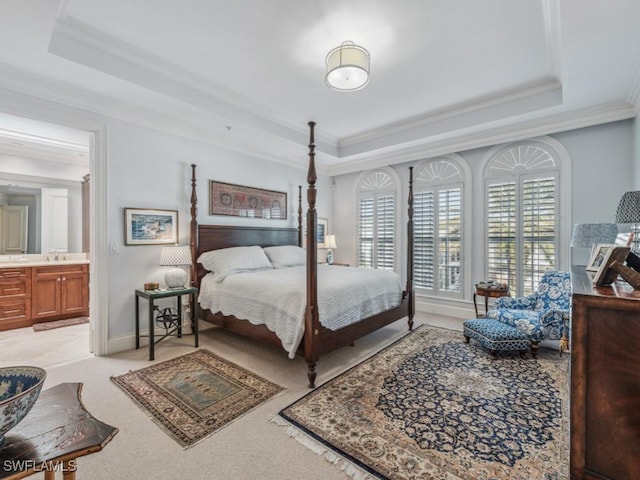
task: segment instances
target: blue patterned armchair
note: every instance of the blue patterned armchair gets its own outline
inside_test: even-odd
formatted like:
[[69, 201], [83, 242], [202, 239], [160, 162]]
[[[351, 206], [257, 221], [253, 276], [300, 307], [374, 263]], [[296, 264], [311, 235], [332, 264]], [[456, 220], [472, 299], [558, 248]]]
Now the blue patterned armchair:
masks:
[[537, 292], [525, 297], [502, 297], [497, 299], [493, 306], [487, 313], [487, 317], [515, 327], [530, 336], [532, 355], [536, 357], [539, 340], [557, 340], [562, 339], [564, 334], [568, 335], [568, 324], [571, 300], [571, 288], [570, 273], [552, 270], [544, 273], [539, 284]]

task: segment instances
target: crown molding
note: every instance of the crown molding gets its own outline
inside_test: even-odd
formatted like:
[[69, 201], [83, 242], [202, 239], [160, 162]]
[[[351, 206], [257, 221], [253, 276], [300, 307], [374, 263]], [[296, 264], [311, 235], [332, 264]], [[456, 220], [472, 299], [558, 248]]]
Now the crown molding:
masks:
[[[232, 133], [242, 129], [234, 129], [230, 131], [223, 127], [217, 128], [225, 122], [210, 112], [198, 112], [198, 115], [177, 113], [169, 114], [137, 106], [98, 94], [52, 79], [19, 70], [7, 65], [0, 64], [0, 88], [6, 92], [0, 91], [0, 110], [7, 110], [3, 105], [11, 103], [23, 105], [32, 103], [35, 114], [31, 113], [30, 116], [48, 121], [53, 117], [59, 117], [61, 111], [78, 110], [70, 116], [80, 116], [88, 119], [97, 124], [104, 123], [108, 118], [134, 124], [198, 141], [227, 150], [298, 168], [306, 168], [306, 157], [305, 148], [308, 138], [300, 143], [290, 142], [255, 131], [243, 130], [243, 134]], [[10, 111], [16, 115], [24, 115], [20, 108], [11, 107]], [[14, 102], [7, 100], [17, 95], [25, 95]], [[325, 173], [324, 166], [318, 165], [319, 173]], [[43, 105], [42, 100], [53, 104]]]
[[625, 102], [616, 102], [591, 108], [568, 112], [561, 112], [544, 115], [540, 114], [534, 118], [506, 124], [507, 120], [491, 126], [483, 126], [454, 133], [445, 137], [433, 137], [418, 145], [412, 145], [400, 150], [382, 151], [372, 155], [363, 155], [354, 160], [328, 167], [328, 175], [333, 176], [351, 173], [387, 165], [403, 163], [448, 154], [546, 135], [633, 118], [636, 113], [633, 106]]
[[[247, 128], [231, 136], [225, 127], [217, 127], [225, 120], [208, 111], [163, 113], [101, 95], [49, 78], [40, 76], [0, 64], [0, 90], [0, 110], [8, 104], [32, 105], [31, 109], [43, 113], [35, 116], [49, 121], [62, 115], [73, 117], [80, 116], [96, 124], [104, 123], [106, 117], [154, 129], [198, 141], [224, 149], [301, 169], [306, 168], [308, 131], [301, 142], [293, 142]], [[485, 125], [447, 132], [404, 143], [402, 148], [380, 148], [369, 153], [340, 158], [317, 147], [317, 166], [319, 174], [332, 176], [472, 149], [527, 138], [631, 118], [637, 114], [640, 95], [640, 81], [636, 81], [630, 97], [635, 101], [609, 104], [573, 112], [558, 112], [554, 113], [536, 112], [516, 123], [508, 118]], [[13, 103], [7, 100], [16, 96], [25, 95]], [[20, 109], [12, 108], [14, 114], [21, 114]]]
[[[261, 130], [296, 143], [305, 143], [307, 134], [305, 126], [291, 119], [284, 119], [266, 107], [219, 85], [205, 79], [144, 50], [109, 35], [69, 16], [56, 19], [49, 46], [49, 52], [53, 54], [185, 103], [201, 110], [217, 114], [220, 127], [239, 122], [246, 125], [251, 125]], [[325, 151], [336, 152], [337, 139], [321, 133], [315, 140]]]
[[430, 137], [483, 124], [562, 105], [562, 84], [555, 78], [544, 78], [534, 82], [521, 85], [455, 105], [451, 105], [424, 115], [414, 117], [343, 139], [340, 143], [340, 157], [343, 158], [379, 148], [383, 148], [384, 144], [401, 144], [411, 142], [415, 139]]

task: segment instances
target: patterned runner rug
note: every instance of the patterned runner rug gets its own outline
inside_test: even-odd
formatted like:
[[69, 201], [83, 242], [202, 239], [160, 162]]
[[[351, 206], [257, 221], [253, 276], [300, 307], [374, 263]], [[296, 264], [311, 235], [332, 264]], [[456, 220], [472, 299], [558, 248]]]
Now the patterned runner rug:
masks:
[[78, 317], [76, 318], [66, 319], [54, 321], [44, 322], [37, 323], [33, 325], [34, 332], [46, 331], [48, 330], [70, 326], [89, 323], [89, 317]]
[[110, 377], [112, 381], [131, 397], [165, 432], [185, 448], [191, 446], [267, 400], [284, 389], [206, 350], [202, 349], [188, 354], [119, 376]]
[[493, 360], [487, 351], [473, 342], [465, 344], [461, 333], [423, 326], [367, 360], [323, 385], [283, 410], [278, 414], [290, 425], [289, 434], [329, 460], [339, 464], [354, 478], [463, 480], [494, 479], [526, 480], [568, 479], [568, 355], [559, 356], [557, 351], [540, 349], [538, 359], [505, 353]]

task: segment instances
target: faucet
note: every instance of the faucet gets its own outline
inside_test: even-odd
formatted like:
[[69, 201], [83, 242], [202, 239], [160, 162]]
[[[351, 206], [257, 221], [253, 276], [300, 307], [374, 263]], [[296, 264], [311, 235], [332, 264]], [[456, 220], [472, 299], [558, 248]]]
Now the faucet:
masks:
[[55, 255], [54, 260], [57, 261], [59, 260], [59, 251], [57, 250], [52, 250], [48, 253]]

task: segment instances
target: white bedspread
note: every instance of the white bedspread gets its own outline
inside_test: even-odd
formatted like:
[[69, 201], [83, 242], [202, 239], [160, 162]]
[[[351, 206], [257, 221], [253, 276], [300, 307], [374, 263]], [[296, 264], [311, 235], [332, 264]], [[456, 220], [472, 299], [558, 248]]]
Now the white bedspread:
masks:
[[[240, 273], [229, 276], [220, 283], [215, 282], [211, 273], [202, 279], [199, 298], [201, 308], [247, 320], [254, 324], [264, 324], [279, 337], [290, 358], [293, 358], [304, 333], [304, 315], [306, 303], [306, 266], [300, 266], [245, 273]], [[322, 265], [318, 265], [318, 310], [320, 322], [326, 328], [335, 330], [401, 304], [402, 290], [399, 276], [393, 271]]]

